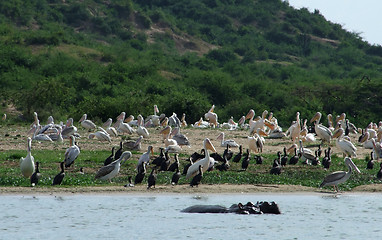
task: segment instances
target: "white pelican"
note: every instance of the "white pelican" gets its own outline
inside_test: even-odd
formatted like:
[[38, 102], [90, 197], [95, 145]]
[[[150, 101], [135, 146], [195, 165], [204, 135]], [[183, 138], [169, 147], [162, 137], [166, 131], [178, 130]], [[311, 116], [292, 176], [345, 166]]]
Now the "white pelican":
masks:
[[164, 117], [162, 121], [161, 122], [160, 126], [163, 127], [167, 127], [168, 125], [168, 117]]
[[229, 130], [236, 130], [238, 127], [238, 123], [234, 122], [232, 115], [228, 121], [223, 123], [218, 126], [221, 128], [223, 128]]
[[27, 155], [25, 158], [21, 157], [20, 160], [20, 166], [21, 172], [23, 175], [23, 176], [28, 178], [34, 173], [35, 169], [34, 157], [32, 156], [31, 151], [31, 144], [32, 140], [29, 136], [27, 139]]
[[[258, 120], [252, 122], [252, 126], [251, 124], [250, 127], [249, 133], [251, 134], [257, 131], [257, 129], [261, 129], [264, 130], [265, 125], [266, 117], [268, 113], [268, 111], [266, 110], [264, 110], [261, 117], [257, 119]], [[272, 125], [268, 123], [269, 121], [266, 123], [269, 124], [270, 127]]]
[[69, 118], [66, 123], [66, 124], [63, 129], [61, 133], [64, 138], [66, 138], [70, 136], [71, 135], [75, 134], [77, 131], [77, 126], [76, 128], [73, 124], [73, 120], [74, 122], [73, 118]]
[[373, 137], [372, 141], [373, 145], [373, 149], [374, 159], [378, 160], [377, 161], [381, 158], [382, 158], [382, 144], [380, 142], [376, 142]]
[[177, 153], [181, 152], [182, 149], [181, 146], [177, 145], [179, 144], [173, 144], [175, 145], [170, 145], [166, 146], [165, 151], [169, 153]]
[[181, 127], [187, 127], [187, 123], [185, 119], [185, 115], [186, 117], [185, 113], [182, 114], [181, 123]]
[[65, 161], [65, 167], [67, 168], [74, 163], [75, 159], [79, 156], [80, 152], [80, 151], [79, 147], [75, 144], [75, 138], [72, 134], [70, 137], [70, 147], [66, 149], [65, 154], [65, 158], [64, 163]]
[[[125, 112], [121, 112], [120, 115], [117, 116], [116, 121], [114, 124], [112, 124], [113, 120], [111, 119], [112, 120], [108, 119], [104, 124], [103, 127], [113, 127], [116, 129], [119, 127], [119, 123], [118, 120], [121, 120], [123, 122], [125, 121], [125, 117], [126, 113]], [[110, 125], [108, 126], [108, 125], [110, 121]]]
[[147, 152], [143, 153], [140, 157], [138, 161], [137, 168], [137, 170], [139, 166], [144, 162], [148, 165], [150, 160], [150, 152], [152, 156], [154, 154], [153, 151], [153, 146], [149, 145], [148, 148]]
[[328, 128], [330, 131], [334, 131], [333, 120], [332, 114], [328, 114], [327, 116], [328, 124]]
[[316, 139], [314, 134], [312, 133], [307, 133], [306, 135], [301, 137], [301, 140], [304, 142], [309, 142], [313, 143], [311, 142], [316, 142]]
[[53, 116], [49, 116], [47, 120], [47, 124], [54, 124], [54, 120]]
[[154, 113], [153, 115], [149, 115], [147, 118], [147, 120], [151, 120], [153, 125], [156, 127], [160, 125], [160, 116], [157, 115], [158, 112], [159, 114], [159, 110], [157, 106], [158, 105], [154, 105]]
[[84, 114], [83, 115], [79, 121], [81, 124], [81, 126], [88, 130], [95, 129], [96, 127], [96, 126], [92, 121], [87, 119], [87, 115], [86, 113]]
[[119, 159], [118, 159], [107, 165], [100, 168], [96, 174], [95, 177], [95, 179], [105, 180], [109, 180], [110, 183], [112, 178], [113, 178], [119, 173], [121, 164], [131, 157], [132, 156], [131, 152], [127, 151], [126, 151], [124, 152], [123, 152]]
[[203, 121], [203, 120], [202, 116], [199, 120], [200, 121], [198, 121], [193, 124], [192, 125], [191, 123], [192, 127], [197, 128], [207, 128], [209, 127], [209, 123], [207, 121]]
[[[307, 149], [308, 148], [304, 148], [302, 143], [302, 139], [299, 140], [299, 144], [300, 146], [299, 151], [301, 154], [301, 159], [306, 162], [304, 163], [309, 163], [313, 162], [316, 158], [316, 156], [309, 148], [309, 152]], [[311, 162], [308, 162], [309, 161]]]
[[[120, 115], [118, 115], [116, 119], [117, 121], [120, 120], [125, 121], [126, 112], [125, 114], [125, 112], [121, 112]], [[130, 117], [133, 115], [128, 116]]]
[[280, 126], [279, 128], [277, 117], [276, 119], [273, 115], [273, 112], [270, 112], [267, 120], [274, 125], [274, 129], [281, 128]]
[[266, 134], [262, 129], [258, 128], [256, 132], [253, 136], [248, 136], [247, 138], [248, 144], [248, 148], [251, 153], [252, 151], [256, 153], [261, 152], [265, 142], [265, 140], [263, 137], [263, 136], [267, 136], [267, 132]]
[[348, 172], [342, 171], [337, 171], [330, 174], [326, 176], [320, 186], [320, 188], [324, 187], [325, 186], [334, 186], [334, 188], [337, 192], [339, 191], [337, 185], [344, 182], [348, 180], [352, 172], [352, 169], [360, 173], [360, 171], [358, 168], [351, 159], [350, 157], [345, 157], [345, 165], [349, 166], [348, 167]]
[[209, 125], [213, 127], [214, 128], [218, 126], [219, 125], [218, 122], [218, 117], [216, 113], [214, 113], [214, 111], [215, 105], [212, 105], [211, 109], [204, 115], [205, 119], [209, 121]]
[[326, 142], [330, 143], [331, 139], [332, 139], [333, 135], [330, 129], [323, 125], [319, 123], [322, 115], [320, 112], [317, 112], [314, 116], [310, 121], [312, 123], [314, 120], [315, 124], [315, 132], [317, 135], [317, 136], [321, 138], [322, 142]]
[[172, 139], [176, 141], [178, 145], [183, 146], [190, 146], [190, 143], [186, 135], [180, 133], [180, 129], [179, 127], [175, 127], [173, 131], [172, 131], [170, 135], [172, 135]]
[[342, 124], [342, 126], [346, 125], [342, 122], [345, 120], [346, 116], [346, 115], [347, 114], [343, 113], [342, 114], [337, 116], [336, 119], [336, 124]]
[[172, 116], [171, 115], [168, 119], [168, 125], [178, 127], [180, 127], [180, 122], [179, 118], [178, 118], [176, 113], [173, 113]]
[[303, 123], [303, 126], [301, 127], [300, 136], [304, 137], [304, 135], [305, 137], [307, 133], [308, 135], [307, 120], [306, 118]]
[[53, 141], [48, 135], [44, 134], [37, 134], [37, 133], [39, 130], [37, 126], [35, 126], [31, 129], [34, 129], [33, 137], [32, 138], [33, 140], [42, 141], [48, 141], [53, 142]]
[[100, 131], [98, 131], [94, 133], [90, 133], [88, 137], [90, 139], [96, 138], [100, 141], [109, 141], [107, 142], [111, 143], [111, 139], [109, 135], [103, 128], [99, 127]]
[[340, 127], [340, 128], [335, 131], [333, 135], [333, 138], [337, 138], [336, 142], [336, 146], [340, 149], [345, 156], [353, 157], [357, 157], [356, 152], [357, 149], [356, 148], [352, 143], [351, 141], [344, 137], [344, 129]]
[[[117, 116], [116, 121], [113, 125], [112, 128], [113, 126], [116, 130], [119, 126], [119, 120], [123, 121], [122, 122], [126, 121], [127, 124], [127, 120], [131, 118], [131, 117], [133, 118], [135, 117], [131, 115], [126, 119], [125, 120], [126, 113], [124, 112], [122, 112]], [[106, 122], [105, 123], [106, 125]]]
[[[124, 122], [130, 125], [131, 126], [136, 126], [137, 124], [137, 120], [134, 119], [136, 118], [132, 115], [130, 115], [122, 122]], [[117, 121], [119, 120], [118, 118]]]
[[287, 131], [286, 135], [288, 136], [289, 135], [292, 141], [295, 142], [295, 140], [300, 138], [301, 128], [300, 118], [300, 114], [298, 111], [296, 114], [296, 121], [293, 122]]
[[113, 137], [117, 137], [118, 136], [117, 129], [116, 131], [115, 127], [111, 126], [112, 124], [112, 118], [108, 118], [108, 119], [103, 125], [103, 127], [107, 128], [105, 129], [108, 134]]
[[244, 128], [246, 118], [245, 120], [245, 116], [242, 116], [238, 121], [237, 125], [238, 123], [238, 127], [243, 128]]
[[118, 119], [120, 120], [117, 120], [118, 126], [117, 131], [121, 133], [126, 133], [131, 134], [135, 133], [135, 130], [128, 124], [130, 123], [124, 123], [122, 119]]
[[220, 140], [221, 140], [221, 147], [226, 147], [227, 145], [231, 147], [239, 147], [239, 143], [238, 145], [234, 140], [230, 139], [225, 140], [224, 138], [225, 134], [226, 133], [222, 132], [218, 135], [217, 139]]
[[268, 134], [268, 138], [273, 139], [277, 139], [286, 137], [286, 135], [282, 130], [280, 127], [276, 128], [275, 130], [271, 130]]
[[305, 119], [300, 133], [300, 137], [303, 142], [314, 142], [316, 141], [315, 134], [311, 133], [308, 133], [307, 120], [308, 119]]
[[377, 138], [377, 131], [369, 126], [366, 128], [366, 132], [370, 133], [369, 134], [369, 138]]
[[210, 150], [214, 152], [216, 152], [216, 151], [210, 140], [207, 137], [203, 142], [203, 148], [205, 152], [205, 157], [202, 159], [197, 161], [190, 166], [187, 171], [186, 177], [187, 179], [193, 177], [197, 174], [198, 174], [200, 164], [203, 168], [203, 172], [207, 171], [209, 169], [210, 165], [210, 164], [214, 162], [214, 159], [210, 157], [208, 150]]
[[33, 113], [34, 121], [30, 126], [31, 129], [34, 125], [39, 126], [40, 126], [40, 121], [39, 121], [37, 112], [35, 112]]
[[48, 135], [52, 140], [53, 141], [59, 142], [62, 143], [63, 141], [62, 130], [59, 128], [53, 128], [52, 131], [53, 129], [54, 133]]
[[255, 115], [255, 111], [252, 109], [251, 108], [245, 117], [244, 121], [248, 119], [249, 119], [249, 126], [251, 129], [254, 125], [256, 121], [254, 119]]
[[164, 139], [164, 142], [166, 147], [170, 145], [178, 145], [178, 144], [176, 140], [171, 138], [171, 133], [172, 129], [171, 126], [168, 126], [166, 127], [160, 131], [160, 134], [162, 134]]
[[149, 137], [149, 133], [147, 129], [146, 128], [145, 126], [144, 128], [144, 121], [142, 116], [140, 115], [137, 116], [138, 123], [138, 127], [136, 131], [136, 133], [140, 136], [144, 136], [142, 137], [147, 138]]
[[48, 133], [51, 129], [55, 127], [54, 124], [49, 124], [42, 126], [38, 126], [39, 130], [36, 132], [39, 134], [44, 134]]
[[375, 138], [370, 138], [370, 136], [369, 132], [366, 132], [359, 137], [359, 142], [363, 144], [361, 145], [366, 149], [372, 149], [374, 148], [373, 141], [371, 141]]

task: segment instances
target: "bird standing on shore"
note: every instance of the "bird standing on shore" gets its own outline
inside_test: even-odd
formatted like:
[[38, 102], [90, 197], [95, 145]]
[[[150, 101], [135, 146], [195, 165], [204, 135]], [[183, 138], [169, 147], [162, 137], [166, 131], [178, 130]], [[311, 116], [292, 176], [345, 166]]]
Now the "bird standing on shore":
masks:
[[20, 166], [21, 172], [23, 175], [23, 176], [28, 178], [32, 175], [35, 170], [35, 167], [34, 158], [31, 153], [31, 144], [32, 140], [29, 136], [27, 139], [27, 155], [25, 158], [21, 157], [20, 160]]
[[324, 187], [325, 186], [333, 186], [336, 192], [340, 191], [339, 190], [337, 185], [342, 183], [348, 180], [350, 178], [353, 168], [356, 172], [360, 173], [360, 171], [358, 168], [351, 159], [350, 157], [345, 157], [345, 165], [348, 166], [348, 172], [342, 171], [337, 171], [330, 174], [326, 176], [320, 186], [320, 188]]
[[248, 148], [246, 151], [246, 154], [242, 160], [242, 162], [241, 166], [243, 171], [247, 170], [247, 169], [249, 165], [250, 157], [250, 153]]
[[193, 177], [193, 178], [190, 183], [190, 185], [191, 187], [198, 186], [200, 183], [202, 179], [203, 175], [203, 166], [201, 165], [199, 165], [199, 173]]
[[84, 114], [83, 115], [79, 121], [82, 127], [90, 131], [91, 130], [96, 128], [96, 126], [92, 121], [87, 119], [87, 115], [86, 113]]
[[60, 173], [57, 174], [54, 178], [52, 185], [61, 185], [63, 180], [65, 176], [64, 167], [64, 161], [60, 163], [60, 167], [61, 169]]
[[41, 178], [41, 174], [39, 170], [39, 163], [37, 160], [36, 165], [35, 171], [32, 175], [30, 179], [31, 183], [32, 188], [33, 187], [38, 184], [39, 179]]
[[142, 182], [146, 173], [146, 163], [144, 162], [142, 162], [141, 167], [138, 168], [138, 172], [136, 176], [135, 175], [134, 184], [136, 184], [142, 183]]
[[157, 171], [155, 167], [154, 167], [151, 172], [148, 178], [148, 185], [147, 189], [151, 189], [149, 188], [153, 187], [155, 188], [157, 176], [156, 170]]
[[237, 163], [238, 162], [241, 160], [242, 156], [242, 145], [240, 145], [239, 148], [239, 153], [235, 155], [232, 161]]
[[74, 162], [76, 160], [80, 153], [80, 149], [79, 148], [75, 143], [75, 138], [72, 134], [70, 137], [70, 147], [66, 149], [65, 154], [65, 160], [64, 158], [65, 166], [66, 168], [70, 167]]
[[112, 178], [113, 178], [119, 173], [121, 164], [131, 157], [132, 156], [131, 152], [127, 151], [126, 151], [122, 153], [121, 157], [113, 162], [106, 166], [101, 167], [98, 171], [95, 176], [95, 179], [105, 180], [109, 180], [110, 183]]
[[173, 175], [172, 176], [171, 184], [174, 185], [178, 184], [178, 182], [180, 178], [181, 174], [178, 166], [177, 168]]

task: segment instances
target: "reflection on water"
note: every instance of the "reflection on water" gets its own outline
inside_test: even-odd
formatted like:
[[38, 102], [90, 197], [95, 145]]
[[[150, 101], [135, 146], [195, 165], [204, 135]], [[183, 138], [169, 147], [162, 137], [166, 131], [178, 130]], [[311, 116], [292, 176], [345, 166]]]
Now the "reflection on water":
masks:
[[[348, 195], [350, 194], [336, 195], [332, 194], [314, 195], [273, 194], [269, 195], [261, 194], [236, 194], [234, 195], [202, 195], [198, 196], [188, 195], [114, 195], [110, 196], [92, 195], [36, 196], [0, 196], [0, 233], [1, 239], [51, 239], [55, 238], [62, 239], [192, 239], [303, 239], [367, 239], [376, 238], [381, 236], [380, 224], [382, 220], [382, 194]], [[276, 201], [282, 211], [282, 215], [247, 215], [225, 214], [193, 214], [179, 212], [184, 208], [198, 204], [219, 204], [227, 207], [236, 202]]]

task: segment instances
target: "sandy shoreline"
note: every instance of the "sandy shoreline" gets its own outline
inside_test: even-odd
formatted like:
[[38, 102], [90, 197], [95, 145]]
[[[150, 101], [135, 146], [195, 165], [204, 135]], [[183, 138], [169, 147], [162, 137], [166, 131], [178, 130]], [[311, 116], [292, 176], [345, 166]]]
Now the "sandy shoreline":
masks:
[[[143, 185], [132, 187], [114, 186], [92, 187], [69, 187], [71, 188], [59, 187], [0, 187], [0, 195], [65, 195], [74, 195], [83, 194], [90, 195], [94, 194], [101, 195], [122, 194], [120, 195], [133, 194], [141, 195], [180, 194], [259, 194], [324, 194], [333, 193], [329, 190], [295, 185], [274, 185], [270, 184], [260, 185], [242, 185], [220, 184], [213, 185], [201, 185], [198, 187], [193, 188], [187, 185], [179, 185], [175, 186], [167, 185], [159, 185], [154, 189], [147, 190], [145, 185]], [[382, 193], [382, 186], [378, 184], [359, 186], [350, 190], [352, 191], [341, 192], [341, 194], [368, 193]]]

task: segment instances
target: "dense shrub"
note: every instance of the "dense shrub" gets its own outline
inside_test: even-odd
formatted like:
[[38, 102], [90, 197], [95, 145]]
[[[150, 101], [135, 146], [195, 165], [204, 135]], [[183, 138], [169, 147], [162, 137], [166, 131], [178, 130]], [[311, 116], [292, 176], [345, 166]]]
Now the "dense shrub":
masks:
[[105, 116], [115, 116], [124, 111], [129, 114], [152, 114], [152, 105], [156, 104], [168, 115], [185, 113], [190, 121], [196, 121], [214, 104], [222, 122], [232, 116], [238, 118], [252, 108], [259, 114], [265, 109], [272, 111], [282, 124], [289, 124], [295, 117], [296, 111], [301, 111], [301, 118], [310, 118], [315, 111], [337, 114], [347, 112], [350, 118], [364, 126], [372, 117], [375, 122], [382, 118], [381, 99], [374, 93], [380, 86], [382, 55], [381, 46], [366, 44], [358, 34], [345, 31], [341, 25], [327, 22], [319, 11], [311, 12], [307, 9], [296, 10], [290, 7], [287, 1], [275, 0], [252, 1], [248, 0], [155, 0], [67, 1], [45, 0], [2, 0], [0, 4], [0, 92], [28, 117], [35, 110], [44, 118], [50, 115], [79, 117], [85, 112], [96, 119], [105, 120]]

